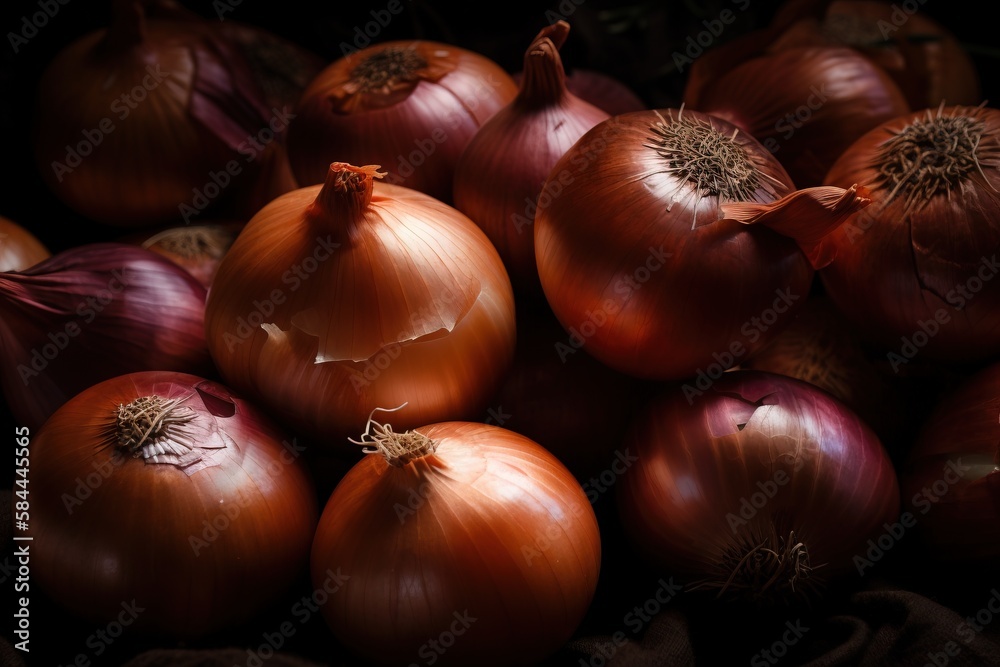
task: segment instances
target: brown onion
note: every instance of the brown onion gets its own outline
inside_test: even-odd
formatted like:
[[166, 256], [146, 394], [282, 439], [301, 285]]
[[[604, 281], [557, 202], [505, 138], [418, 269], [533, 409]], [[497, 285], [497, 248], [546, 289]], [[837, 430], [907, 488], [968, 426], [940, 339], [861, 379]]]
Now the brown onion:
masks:
[[17, 421], [35, 430], [62, 404], [88, 387], [121, 374], [149, 370], [176, 371], [208, 376], [215, 373], [204, 336], [205, 289], [195, 278], [167, 258], [148, 250], [121, 243], [94, 243], [68, 249], [24, 271], [0, 274], [0, 344], [3, 392]]
[[509, 367], [515, 348], [515, 316], [512, 286], [498, 254], [483, 232], [461, 212], [422, 192], [376, 181], [382, 175], [376, 168], [333, 163], [324, 184], [302, 188], [275, 199], [249, 221], [219, 265], [206, 305], [206, 336], [214, 361], [228, 383], [261, 403], [301, 432], [320, 438], [332, 446], [347, 450], [346, 439], [362, 430], [373, 408], [409, 403], [396, 417], [399, 428], [409, 428], [436, 418], [478, 418]]
[[33, 145], [36, 162], [45, 183], [73, 210], [93, 220], [110, 225], [136, 227], [149, 226], [174, 220], [212, 183], [217, 196], [207, 197], [205, 207], [221, 205], [232, 192], [225, 189], [238, 173], [230, 163], [245, 167], [245, 156], [256, 150], [247, 140], [257, 136], [273, 120], [257, 84], [234, 46], [201, 21], [146, 17], [140, 0], [117, 0], [111, 27], [91, 32], [64, 48], [46, 68], [38, 85]]
[[549, 451], [527, 437], [496, 426], [467, 422], [436, 423], [401, 433], [375, 422], [357, 443], [369, 445], [366, 456], [350, 470], [331, 495], [320, 518], [311, 554], [312, 580], [317, 587], [341, 567], [348, 578], [321, 610], [337, 639], [368, 662], [392, 666], [416, 663], [461, 666], [535, 665], [568, 642], [587, 611], [596, 590], [602, 560], [598, 521], [579, 482]]
[[455, 166], [462, 151], [485, 121], [515, 97], [517, 88], [509, 74], [489, 58], [458, 46], [425, 40], [408, 40], [380, 43], [344, 56], [325, 68], [309, 85], [296, 109], [297, 116], [288, 133], [288, 150], [293, 173], [302, 186], [324, 183], [330, 163], [379, 164], [387, 173], [387, 182], [413, 188], [450, 204]]
[[246, 223], [239, 221], [215, 221], [202, 224], [179, 227], [174, 226], [141, 234], [131, 235], [120, 240], [133, 243], [164, 256], [186, 270], [193, 276], [207, 289], [211, 284], [220, 262]]
[[812, 288], [813, 267], [823, 264], [819, 241], [852, 212], [869, 204], [862, 188], [795, 190], [782, 166], [757, 140], [723, 120], [688, 110], [652, 110], [615, 116], [591, 129], [555, 165], [540, 195], [535, 224], [535, 250], [540, 279], [548, 304], [570, 335], [563, 345], [568, 349], [582, 348], [617, 371], [648, 379], [679, 379], [733, 366], [774, 336]]
[[995, 253], [1000, 246], [1000, 110], [984, 107], [945, 107], [908, 114], [881, 125], [857, 140], [832, 167], [826, 181], [832, 185], [859, 182], [868, 186], [876, 203], [853, 218], [826, 239], [835, 260], [820, 273], [822, 283], [836, 305], [868, 340], [883, 348], [893, 371], [898, 371], [916, 357], [943, 361], [986, 362], [1000, 351], [1000, 264]]
[[53, 599], [77, 617], [103, 627], [131, 608], [127, 632], [177, 640], [205, 637], [247, 621], [290, 590], [304, 572], [318, 516], [318, 504], [311, 476], [293, 439], [257, 408], [220, 385], [191, 374], [150, 371], [123, 375], [101, 382], [68, 400], [39, 430], [31, 432], [31, 575]]
[[485, 122], [466, 147], [456, 166], [453, 204], [484, 230], [502, 257], [515, 288], [532, 297], [541, 295], [535, 257], [533, 226], [538, 196], [553, 166], [583, 134], [610, 115], [569, 92], [559, 52], [571, 29], [566, 21], [560, 21], [541, 30], [526, 51], [524, 57], [524, 75], [516, 98]]
[[6, 217], [0, 216], [0, 273], [10, 271], [18, 271], [26, 269], [51, 256], [50, 251], [37, 237], [24, 227]]

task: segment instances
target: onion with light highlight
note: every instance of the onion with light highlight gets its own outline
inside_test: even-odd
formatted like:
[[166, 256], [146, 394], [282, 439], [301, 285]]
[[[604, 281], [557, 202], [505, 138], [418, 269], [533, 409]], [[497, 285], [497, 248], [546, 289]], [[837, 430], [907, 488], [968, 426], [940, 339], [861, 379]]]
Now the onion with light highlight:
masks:
[[512, 362], [516, 339], [513, 289], [500, 257], [483, 232], [463, 213], [421, 192], [380, 182], [377, 168], [333, 163], [324, 184], [302, 188], [275, 199], [249, 221], [219, 265], [206, 306], [206, 335], [213, 359], [228, 384], [254, 398], [296, 429], [347, 450], [346, 439], [362, 431], [373, 408], [409, 403], [396, 417], [400, 429], [438, 420], [479, 418]]
[[697, 396], [690, 396], [677, 385], [663, 390], [633, 423], [625, 442], [638, 460], [618, 483], [619, 514], [628, 537], [638, 552], [663, 571], [684, 576], [690, 588], [764, 607], [807, 602], [828, 593], [826, 586], [856, 572], [854, 557], [865, 554], [866, 544], [898, 520], [900, 508], [899, 488], [893, 464], [873, 431], [847, 406], [815, 386], [788, 377], [757, 371], [730, 371]]
[[[367, 445], [367, 456], [353, 466], [334, 491], [321, 516], [311, 554], [312, 581], [318, 588], [331, 571], [349, 575], [345, 585], [329, 598], [321, 612], [340, 642], [367, 661], [385, 665], [405, 665], [432, 655], [437, 665], [535, 665], [568, 642], [587, 611], [597, 587], [602, 554], [597, 518], [579, 482], [549, 451], [529, 438], [500, 427], [470, 422], [443, 422], [400, 433], [373, 420], [358, 443]], [[427, 642], [450, 632], [448, 644]]]
[[31, 438], [32, 576], [53, 599], [78, 617], [101, 625], [117, 618], [126, 603], [138, 608], [128, 631], [180, 640], [205, 637], [245, 622], [287, 593], [305, 571], [319, 512], [313, 481], [292, 440], [255, 407], [218, 384], [189, 374], [151, 371], [120, 376], [95, 385], [66, 402]]

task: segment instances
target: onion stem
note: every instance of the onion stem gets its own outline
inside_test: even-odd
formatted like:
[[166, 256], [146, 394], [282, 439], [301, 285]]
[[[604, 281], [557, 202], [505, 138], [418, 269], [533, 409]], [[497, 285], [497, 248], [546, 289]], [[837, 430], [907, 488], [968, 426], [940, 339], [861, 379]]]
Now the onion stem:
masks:
[[412, 430], [399, 433], [394, 432], [390, 424], [384, 424], [374, 421], [373, 416], [376, 411], [392, 412], [405, 407], [405, 403], [399, 407], [391, 409], [377, 408], [373, 410], [360, 440], [348, 439], [352, 443], [363, 446], [363, 454], [381, 454], [391, 467], [402, 467], [412, 461], [433, 453], [436, 449], [438, 443], [424, 435]]

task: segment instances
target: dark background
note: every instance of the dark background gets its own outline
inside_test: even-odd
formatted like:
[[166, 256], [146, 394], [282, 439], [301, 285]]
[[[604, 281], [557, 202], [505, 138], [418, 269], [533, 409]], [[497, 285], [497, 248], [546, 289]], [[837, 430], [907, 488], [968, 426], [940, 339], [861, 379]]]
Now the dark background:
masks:
[[[490, 57], [510, 72], [520, 69], [524, 48], [557, 12], [573, 27], [562, 53], [565, 66], [598, 70], [615, 77], [633, 89], [651, 108], [677, 107], [686, 78], [674, 66], [673, 53], [684, 49], [688, 38], [705, 29], [701, 21], [715, 19], [723, 9], [737, 6], [730, 1], [624, 3], [587, 0], [578, 6], [565, 0], [562, 12], [558, 3], [477, 3], [455, 9], [426, 2], [402, 0], [404, 9], [378, 37], [379, 41], [400, 38], [433, 39], [467, 47]], [[75, 38], [107, 24], [109, 3], [72, 0], [15, 55], [5, 35], [20, 28], [22, 15], [38, 12], [38, 3], [15, 0], [0, 11], [0, 134], [6, 166], [0, 179], [0, 214], [26, 225], [53, 251], [92, 241], [116, 238], [123, 231], [86, 221], [59, 203], [43, 186], [31, 157], [30, 129], [35, 108], [34, 86], [53, 55]], [[297, 0], [264, 3], [245, 0], [225, 15], [227, 19], [263, 26], [331, 61], [341, 55], [341, 43], [353, 41], [356, 26], [372, 21], [371, 11], [384, 9], [389, 2], [307, 3]], [[605, 525], [613, 527], [604, 534], [606, 546], [602, 585], [591, 611], [578, 633], [580, 637], [600, 636], [622, 629], [622, 615], [657, 591], [659, 575], [637, 562], [614, 531], [612, 499], [604, 498], [594, 506]], [[710, 619], [690, 626], [689, 640], [707, 664], [747, 664], [755, 652], [780, 636], [787, 615], [761, 617], [736, 609], [691, 604], [681, 607], [689, 619]], [[902, 548], [893, 552], [863, 584], [877, 588], [882, 582], [919, 592], [956, 609], [974, 611], [984, 604], [992, 587], [1000, 585], [1000, 573], [961, 571], [924, 563]], [[919, 10], [950, 28], [972, 55], [981, 75], [986, 102], [1000, 98], [1000, 83], [996, 74], [1000, 52], [994, 24], [969, 2], [927, 0]], [[262, 633], [274, 630], [287, 616], [292, 603], [311, 589], [304, 580], [300, 588], [244, 629], [186, 646], [129, 638], [119, 641], [93, 665], [117, 665], [153, 647], [209, 649], [236, 648], [228, 664], [246, 664], [245, 646], [260, 646]], [[31, 664], [53, 666], [86, 650], [86, 639], [96, 628], [74, 622], [36, 590], [32, 590], [33, 634]], [[349, 664], [318, 617], [301, 628], [283, 650], [326, 665]], [[766, 25], [780, 3], [753, 1], [714, 43], [718, 45], [745, 32]], [[568, 650], [553, 658], [551, 665], [602, 664]], [[182, 4], [208, 17], [216, 16], [211, 2]], [[8, 636], [12, 622], [5, 611], [1, 634]], [[0, 536], [6, 536], [10, 523], [6, 518]], [[11, 581], [3, 580], [4, 598]], [[891, 619], [898, 627], [907, 619]], [[792, 656], [781, 664], [797, 664]], [[833, 591], [834, 606], [841, 592]], [[280, 664], [279, 657], [264, 664]], [[7, 424], [0, 409], [0, 424]]]

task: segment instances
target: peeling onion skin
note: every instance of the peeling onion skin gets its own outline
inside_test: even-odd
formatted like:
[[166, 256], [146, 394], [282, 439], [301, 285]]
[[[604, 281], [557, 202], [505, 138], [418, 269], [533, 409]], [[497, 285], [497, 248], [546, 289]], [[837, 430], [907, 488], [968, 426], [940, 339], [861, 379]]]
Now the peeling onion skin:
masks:
[[[320, 511], [309, 469], [282, 443], [293, 439], [257, 408], [218, 384], [189, 374], [153, 371], [119, 376], [85, 390], [61, 407], [43, 427], [32, 434], [32, 576], [54, 600], [78, 617], [102, 625], [118, 617], [125, 603], [141, 608], [127, 631], [160, 638], [195, 639], [237, 627], [283, 596], [307, 569], [309, 550]], [[192, 471], [170, 463], [155, 463], [117, 451], [112, 440], [119, 406], [150, 395], [164, 399], [185, 399], [180, 405], [196, 414], [193, 421], [183, 425], [206, 457], [204, 467]]]
[[[386, 182], [418, 190], [451, 204], [454, 173], [461, 152], [486, 120], [514, 98], [518, 89], [510, 74], [486, 56], [452, 45], [423, 40], [400, 40], [373, 45], [336, 60], [314, 78], [299, 101], [288, 134], [288, 154], [294, 177], [302, 187], [324, 182], [329, 163], [337, 161], [359, 164], [379, 164], [388, 174]], [[405, 77], [390, 78], [385, 86], [365, 90], [354, 70], [361, 65], [386, 53], [411, 53], [426, 63], [407, 72]]]
[[259, 401], [294, 429], [355, 457], [358, 450], [345, 441], [363, 430], [372, 409], [408, 405], [393, 416], [396, 427], [404, 429], [439, 420], [479, 418], [512, 363], [516, 341], [514, 297], [511, 283], [498, 253], [481, 230], [462, 213], [422, 192], [373, 180], [372, 169], [336, 163], [330, 167], [329, 185], [346, 172], [366, 173], [367, 203], [363, 191], [344, 197], [332, 193], [333, 185], [305, 187], [275, 199], [249, 221], [219, 265], [206, 306], [206, 336], [212, 356], [226, 383]]
[[[847, 407], [829, 394], [803, 381], [760, 371], [733, 371], [724, 374], [701, 395], [686, 395], [680, 386], [668, 387], [651, 400], [633, 424], [625, 441], [638, 460], [618, 483], [619, 517], [634, 548], [655, 566], [685, 578], [690, 587], [762, 607], [810, 602], [828, 592], [828, 586], [846, 576], [857, 575], [853, 558], [864, 553], [868, 540], [884, 531], [884, 524], [897, 521], [900, 510], [899, 486], [893, 464], [873, 431]], [[737, 562], [757, 544], [781, 553], [777, 538], [788, 541], [791, 534], [805, 549], [811, 570], [804, 569], [792, 588], [790, 558], [781, 569], [773, 562], [760, 570], [766, 582], [771, 573], [779, 573], [776, 584], [766, 589], [748, 573], [736, 575], [726, 586]]]
[[918, 518], [916, 530], [925, 553], [938, 561], [994, 570], [1000, 559], [1000, 419], [1000, 364], [993, 362], [969, 376], [937, 403], [928, 418], [921, 426], [915, 442], [902, 467], [900, 475], [905, 508]]
[[[340, 568], [349, 578], [321, 609], [324, 617], [338, 639], [356, 654], [377, 665], [406, 665], [419, 659], [422, 644], [448, 630], [459, 615], [474, 618], [443, 654], [435, 654], [440, 665], [535, 665], [567, 643], [582, 620], [596, 590], [602, 556], [598, 520], [580, 484], [566, 468], [539, 443], [501, 427], [469, 422], [444, 422], [417, 428], [417, 432], [437, 442], [436, 451], [395, 468], [380, 453], [369, 454], [354, 466], [340, 482], [323, 511], [312, 548], [311, 567], [314, 586]], [[547, 543], [537, 541], [548, 532]]]
[[[745, 225], [726, 217], [720, 207], [732, 200], [722, 195], [696, 195], [695, 185], [667, 171], [664, 158], [648, 146], [659, 111], [649, 110], [615, 116], [590, 130], [555, 164], [542, 192], [558, 193], [547, 207], [540, 207], [535, 220], [535, 251], [540, 281], [547, 302], [566, 330], [587, 331], [581, 347], [598, 359], [618, 371], [646, 379], [677, 379], [692, 376], [717, 360], [712, 355], [726, 353], [735, 340], [749, 354], [781, 328], [780, 320], [766, 332], [743, 335], [740, 328], [773, 303], [779, 290], [801, 301], [808, 293], [815, 273], [796, 242], [760, 225]], [[770, 203], [795, 190], [784, 169], [755, 139], [740, 130], [733, 141], [745, 149], [763, 176], [748, 200], [759, 203]], [[711, 122], [720, 135], [730, 136], [738, 128], [723, 120], [684, 110], [682, 116]], [[662, 115], [674, 124], [678, 112], [665, 110]]]
[[[855, 216], [828, 237], [837, 259], [819, 272], [819, 279], [835, 304], [870, 342], [885, 349], [892, 370], [898, 373], [913, 359], [975, 363], [988, 361], [1000, 352], [1000, 280], [996, 279], [1000, 232], [1000, 110], [984, 107], [946, 107], [910, 113], [888, 122], [859, 138], [833, 166], [825, 180], [830, 185], [856, 181], [867, 184], [875, 203]], [[913, 160], [915, 152], [891, 143], [909, 128], [942, 122], [980, 122], [984, 130], [977, 140], [971, 133], [967, 140], [976, 143], [977, 166], [969, 160], [949, 190], [933, 189], [909, 202], [911, 190], [906, 185], [891, 197], [895, 184], [879, 177], [878, 165], [888, 161], [879, 154], [884, 151], [894, 160], [904, 155]], [[925, 144], [920, 150], [926, 162], [937, 161]], [[959, 156], [958, 148], [945, 147], [938, 155]], [[909, 349], [904, 340], [921, 342]]]

